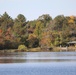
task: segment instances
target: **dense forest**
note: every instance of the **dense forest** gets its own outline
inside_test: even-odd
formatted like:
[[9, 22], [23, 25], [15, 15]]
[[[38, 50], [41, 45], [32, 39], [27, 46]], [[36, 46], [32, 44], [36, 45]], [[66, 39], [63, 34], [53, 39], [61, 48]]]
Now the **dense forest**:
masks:
[[0, 15], [0, 50], [5, 49], [17, 49], [19, 45], [23, 44], [24, 45], [28, 48], [44, 47], [52, 47], [61, 45], [65, 45], [68, 43], [66, 42], [72, 41], [76, 41], [76, 16], [68, 16], [60, 15], [56, 16], [53, 20], [52, 17], [48, 14], [44, 14], [40, 16], [35, 20], [29, 21], [27, 21], [25, 16], [23, 14], [19, 14], [15, 19], [11, 19], [13, 18], [7, 14], [9, 13], [5, 12], [4, 13], [3, 15]]

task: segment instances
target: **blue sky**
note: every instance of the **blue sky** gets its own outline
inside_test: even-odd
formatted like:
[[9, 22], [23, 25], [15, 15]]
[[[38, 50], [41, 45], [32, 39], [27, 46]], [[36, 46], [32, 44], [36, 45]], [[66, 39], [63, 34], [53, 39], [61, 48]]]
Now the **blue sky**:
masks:
[[26, 18], [28, 20], [32, 20], [36, 19], [43, 14], [51, 14], [49, 15], [53, 17], [52, 18], [56, 17], [57, 15], [61, 15], [68, 16], [72, 15], [76, 16], [76, 0], [0, 0], [0, 13], [1, 15], [6, 11], [12, 18], [16, 18], [18, 14], [23, 14]]

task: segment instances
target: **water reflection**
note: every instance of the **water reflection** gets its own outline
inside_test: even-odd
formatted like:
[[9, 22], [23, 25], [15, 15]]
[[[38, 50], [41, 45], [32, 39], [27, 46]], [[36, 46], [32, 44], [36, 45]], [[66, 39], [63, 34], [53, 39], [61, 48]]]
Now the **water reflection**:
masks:
[[49, 62], [76, 62], [76, 52], [15, 52], [13, 53], [1, 53], [0, 56], [0, 63], [26, 63], [39, 62], [46, 62], [44, 63]]

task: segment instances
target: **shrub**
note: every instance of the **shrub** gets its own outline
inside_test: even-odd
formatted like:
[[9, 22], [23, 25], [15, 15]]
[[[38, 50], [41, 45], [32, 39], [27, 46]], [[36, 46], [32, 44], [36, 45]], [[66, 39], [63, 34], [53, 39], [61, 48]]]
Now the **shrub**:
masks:
[[27, 50], [27, 47], [24, 45], [19, 45], [18, 48], [18, 50]]

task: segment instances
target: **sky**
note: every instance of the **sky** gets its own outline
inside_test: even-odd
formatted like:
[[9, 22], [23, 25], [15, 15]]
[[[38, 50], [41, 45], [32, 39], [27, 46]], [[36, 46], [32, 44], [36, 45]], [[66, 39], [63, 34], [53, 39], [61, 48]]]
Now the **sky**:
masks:
[[54, 18], [59, 15], [69, 16], [73, 15], [76, 16], [76, 0], [0, 0], [0, 15], [1, 15], [5, 12], [7, 12], [9, 16], [10, 15], [13, 19], [17, 17], [17, 15], [22, 14], [26, 17], [27, 20], [34, 20], [38, 18], [40, 16], [44, 14], [48, 14], [53, 18]]

